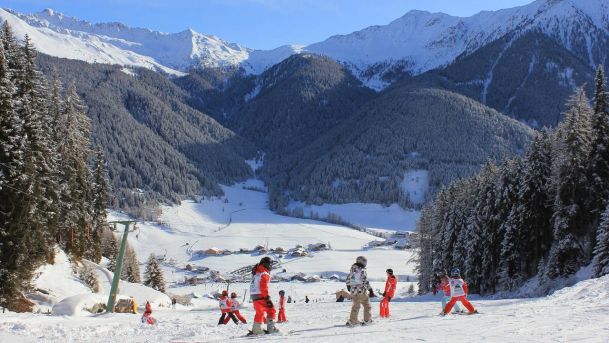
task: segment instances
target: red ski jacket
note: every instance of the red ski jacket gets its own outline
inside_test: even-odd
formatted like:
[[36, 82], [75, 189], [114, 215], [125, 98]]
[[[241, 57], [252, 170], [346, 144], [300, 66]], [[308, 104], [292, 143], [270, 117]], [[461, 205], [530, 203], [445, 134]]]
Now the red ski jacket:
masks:
[[395, 294], [395, 292], [397, 285], [397, 278], [393, 275], [388, 277], [386, 282], [385, 289], [385, 296], [388, 297], [393, 298]]
[[444, 287], [445, 294], [450, 294], [451, 297], [454, 297], [465, 296], [469, 294], [468, 286], [467, 284], [463, 279], [459, 278], [451, 278], [447, 284]]
[[226, 296], [221, 296], [219, 299], [219, 306], [221, 310], [222, 313], [226, 313], [231, 311], [232, 304], [232, 300]]
[[262, 265], [258, 265], [255, 270], [255, 273], [252, 279], [250, 286], [250, 292], [252, 300], [260, 300], [269, 297], [269, 291], [268, 287], [270, 280], [270, 275], [269, 270]]

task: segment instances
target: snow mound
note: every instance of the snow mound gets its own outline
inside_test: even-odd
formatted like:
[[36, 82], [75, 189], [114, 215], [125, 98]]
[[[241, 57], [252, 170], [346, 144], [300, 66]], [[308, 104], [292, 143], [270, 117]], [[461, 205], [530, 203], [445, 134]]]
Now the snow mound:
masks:
[[68, 297], [53, 306], [52, 312], [54, 315], [65, 316], [88, 316], [93, 314], [87, 309], [90, 309], [97, 304], [107, 304], [107, 296], [96, 293], [91, 293], [89, 294], [81, 294]]
[[609, 299], [609, 274], [600, 278], [584, 280], [570, 287], [566, 287], [557, 291], [548, 298], [559, 303], [562, 303], [574, 301], [586, 303], [598, 303], [598, 299]]

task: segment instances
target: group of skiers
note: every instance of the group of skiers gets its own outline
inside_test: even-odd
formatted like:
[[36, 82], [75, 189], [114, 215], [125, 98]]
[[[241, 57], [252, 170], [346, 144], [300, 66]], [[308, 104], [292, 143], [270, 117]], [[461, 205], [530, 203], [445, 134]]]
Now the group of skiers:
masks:
[[[268, 256], [263, 258], [252, 269], [252, 280], [250, 284], [250, 295], [255, 311], [254, 321], [250, 335], [260, 335], [279, 332], [276, 326], [275, 318], [277, 313], [269, 292], [269, 284], [271, 279], [270, 272], [272, 268], [272, 260]], [[359, 256], [351, 267], [346, 280], [346, 285], [352, 301], [352, 308], [347, 326], [364, 325], [372, 322], [370, 298], [376, 296], [367, 278], [367, 259], [363, 256]], [[451, 312], [454, 306], [456, 311], [461, 312], [457, 302], [462, 302], [469, 314], [478, 313], [467, 299], [468, 289], [467, 283], [462, 279], [458, 268], [452, 268], [449, 278], [446, 272], [437, 273], [438, 280], [434, 286], [434, 294], [438, 291], [444, 292], [441, 315], [445, 315]], [[219, 301], [221, 314], [218, 325], [227, 324], [231, 318], [237, 325], [240, 321], [245, 324], [246, 320], [239, 312], [240, 304], [237, 299], [237, 294], [233, 292], [229, 298], [228, 291], [223, 291]], [[386, 272], [387, 277], [384, 290], [380, 304], [380, 318], [386, 318], [390, 317], [389, 303], [394, 296], [397, 286], [397, 278], [390, 267]], [[285, 313], [285, 293], [282, 289], [279, 293], [279, 300], [278, 323], [287, 321]], [[362, 306], [364, 310], [363, 322], [358, 321], [359, 311]], [[261, 327], [266, 323], [266, 328]]]
[[233, 291], [230, 295], [230, 298], [227, 290], [224, 290], [221, 295], [219, 299], [219, 305], [221, 312], [221, 316], [219, 320], [218, 325], [226, 325], [232, 319], [235, 324], [241, 323], [246, 324], [247, 322], [245, 318], [240, 314], [241, 305], [237, 298], [237, 294]]

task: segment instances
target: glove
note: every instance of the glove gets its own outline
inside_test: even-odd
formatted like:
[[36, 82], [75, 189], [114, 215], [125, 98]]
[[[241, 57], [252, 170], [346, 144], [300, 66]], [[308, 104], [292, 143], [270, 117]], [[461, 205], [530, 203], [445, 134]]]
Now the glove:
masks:
[[382, 295], [384, 298], [386, 296], [386, 292], [383, 292]]
[[372, 289], [369, 289], [369, 297], [373, 298], [374, 296], [375, 298], [375, 295]]
[[350, 293], [351, 289], [351, 286], [349, 285], [347, 285], [347, 289]]
[[267, 296], [266, 303], [267, 308], [272, 308], [274, 307], [272, 302], [269, 296], [268, 298]]

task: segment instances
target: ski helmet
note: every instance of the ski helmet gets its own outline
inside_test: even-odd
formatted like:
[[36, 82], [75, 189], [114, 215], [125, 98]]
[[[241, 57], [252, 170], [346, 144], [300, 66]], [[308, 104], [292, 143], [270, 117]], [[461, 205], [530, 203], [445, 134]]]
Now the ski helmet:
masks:
[[236, 298], [237, 296], [238, 295], [234, 292], [231, 293], [231, 298]]
[[457, 276], [455, 277], [460, 277], [461, 273], [460, 274], [460, 269], [455, 267], [451, 269], [451, 273], [450, 275], [454, 277]]
[[356, 259], [356, 264], [360, 264], [364, 267], [366, 267], [367, 263], [367, 261], [366, 257], [362, 256], [358, 256]]
[[285, 295], [285, 291], [284, 290], [280, 290], [279, 293], [280, 296], [284, 296]]
[[393, 270], [390, 268], [389, 267], [386, 271], [389, 275], [393, 275]]
[[270, 257], [266, 256], [261, 259], [259, 264], [263, 266], [270, 271], [272, 267], [272, 261]]
[[222, 296], [228, 296], [228, 292], [229, 291], [226, 290], [222, 291]]

